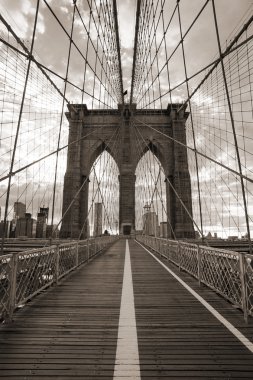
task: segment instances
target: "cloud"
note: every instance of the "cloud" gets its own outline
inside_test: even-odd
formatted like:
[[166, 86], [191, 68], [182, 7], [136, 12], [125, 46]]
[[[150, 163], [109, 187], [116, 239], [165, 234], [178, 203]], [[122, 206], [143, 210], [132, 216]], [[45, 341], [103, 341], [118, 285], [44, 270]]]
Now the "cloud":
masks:
[[[67, 84], [66, 96], [69, 100], [77, 103], [81, 102], [84, 77], [83, 73], [86, 66], [85, 91], [103, 99], [114, 108], [118, 105], [110, 99], [100, 82], [114, 91], [117, 86], [115, 56], [109, 49], [114, 40], [106, 28], [105, 19], [101, 16], [105, 9], [103, 0], [101, 9], [99, 1], [94, 2], [93, 15], [96, 23], [100, 14], [102, 20], [98, 30], [91, 17], [90, 32], [92, 43], [88, 38], [87, 32], [89, 27], [90, 15], [88, 1], [81, 0], [77, 2], [82, 18], [76, 15], [73, 39], [77, 47], [72, 46], [68, 74], [68, 78], [77, 88]], [[56, 149], [61, 116], [62, 100], [57, 92], [32, 64], [31, 77], [28, 87], [14, 168], [16, 169]], [[227, 104], [219, 95], [224, 94], [223, 83], [218, 70], [192, 100], [193, 118], [197, 136], [197, 150], [236, 169], [236, 160]], [[156, 38], [150, 46], [154, 27], [150, 22], [146, 40], [139, 52], [141, 58], [147, 46], [151, 51], [139, 65], [140, 72], [144, 74], [137, 90], [139, 99], [145, 100], [144, 92], [150, 87], [153, 93], [149, 92], [151, 102], [162, 94], [162, 106], [166, 107], [170, 97], [168, 93], [169, 88], [180, 84], [185, 78], [181, 46], [175, 54], [173, 52], [181, 38], [176, 13], [163, 42], [162, 17], [158, 24]], [[4, 109], [1, 121], [3, 126], [1, 134], [1, 170], [3, 174], [8, 168], [13, 145], [27, 64], [27, 59], [18, 59], [15, 53], [7, 52], [8, 60], [0, 62], [1, 90], [4, 94], [2, 101]], [[37, 59], [65, 79], [69, 47], [69, 40], [43, 1], [41, 1], [34, 49]], [[188, 76], [192, 75], [212, 60], [217, 54], [217, 43], [210, 3], [184, 41]], [[253, 140], [248, 139], [252, 121], [251, 87], [246, 85], [242, 94], [238, 94], [237, 84], [233, 84], [233, 69], [229, 78], [236, 130], [239, 136], [238, 140], [244, 174], [250, 175], [253, 167], [252, 151]], [[226, 200], [230, 190], [233, 194], [237, 194], [239, 186], [233, 177], [227, 177], [227, 171], [210, 164], [208, 160], [199, 159], [200, 180], [203, 199], [206, 203], [206, 214], [211, 213], [210, 220], [217, 217], [217, 210], [222, 209], [221, 192]], [[14, 179], [11, 194], [11, 203], [15, 198], [15, 192], [33, 200], [35, 210], [39, 205], [44, 193], [51, 198], [55, 163], [55, 156], [45, 162], [29, 169]], [[130, 90], [131, 84], [136, 5], [136, 0], [117, 1], [124, 88]], [[30, 0], [19, 2], [12, 0], [2, 0], [1, 11], [20, 37], [30, 46], [35, 14], [35, 2]], [[222, 46], [230, 39], [229, 34], [236, 27], [251, 4], [251, 0], [228, 0], [219, 0], [216, 4]], [[50, 0], [49, 3], [69, 34], [72, 20], [73, 4], [70, 0], [60, 1]], [[202, 0], [186, 1], [180, 1], [183, 34], [187, 29], [203, 4]], [[187, 98], [187, 90], [184, 84], [172, 92], [172, 102], [181, 102]], [[165, 26], [167, 26], [176, 2], [169, 0], [164, 2]], [[61, 167], [59, 171], [59, 186], [56, 191], [60, 194], [66, 162], [66, 150], [61, 156]], [[84, 101], [89, 108], [102, 106], [97, 100], [93, 102], [91, 96], [84, 94]], [[66, 144], [68, 132], [67, 122], [64, 117], [61, 145]], [[192, 165], [191, 169], [194, 202], [196, 198], [196, 171]], [[195, 88], [206, 73], [205, 71], [190, 81], [190, 89]], [[64, 81], [51, 74], [52, 79], [63, 93]], [[168, 79], [165, 47], [168, 56], [173, 55], [169, 63], [170, 85]], [[189, 143], [193, 147], [190, 122], [189, 117], [187, 127]], [[137, 190], [142, 192], [144, 179], [142, 177], [137, 184]], [[236, 57], [225, 63], [227, 68], [235, 64]], [[159, 59], [155, 60], [156, 48], [160, 44]], [[149, 63], [154, 60], [152, 74], [149, 68]], [[206, 191], [213, 188], [212, 197]], [[160, 9], [154, 18], [157, 23]], [[102, 47], [97, 32], [104, 42]], [[1, 27], [1, 31], [7, 36], [5, 28]], [[6, 189], [6, 184], [1, 186], [3, 193]], [[239, 76], [243, 77], [244, 73], [242, 68]], [[226, 187], [220, 178], [228, 182]], [[31, 182], [25, 191], [27, 180]], [[96, 60], [96, 49], [100, 55]], [[39, 184], [42, 180], [49, 185]], [[253, 190], [248, 185], [248, 193]], [[89, 65], [85, 64], [86, 55]], [[241, 213], [238, 220], [242, 223]], [[161, 106], [159, 100], [155, 106]], [[0, 50], [5, 49], [1, 43]], [[98, 78], [94, 78], [93, 70]], [[107, 185], [103, 181], [103, 189]], [[82, 20], [85, 24], [87, 30], [83, 26]], [[234, 216], [236, 211], [231, 209]], [[230, 224], [227, 218], [225, 223]]]

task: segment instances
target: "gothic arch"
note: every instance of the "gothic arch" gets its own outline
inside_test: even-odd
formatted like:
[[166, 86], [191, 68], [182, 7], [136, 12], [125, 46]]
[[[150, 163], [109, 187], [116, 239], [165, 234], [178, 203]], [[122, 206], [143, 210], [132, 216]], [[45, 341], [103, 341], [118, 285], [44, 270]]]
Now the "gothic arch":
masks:
[[[160, 158], [161, 156], [157, 148], [149, 144], [143, 152], [135, 170], [136, 181], [135, 186], [135, 224], [137, 230], [142, 230], [143, 228], [146, 233], [148, 231], [156, 234], [160, 222], [168, 222], [167, 215], [167, 202], [168, 200], [166, 190], [165, 176]], [[148, 214], [152, 215], [153, 221], [147, 230], [147, 226], [144, 227], [144, 214], [147, 215], [147, 207], [150, 207], [149, 212], [156, 212], [157, 220], [154, 216], [154, 214]], [[145, 178], [148, 184], [148, 189], [143, 188], [143, 179]], [[156, 188], [159, 191], [155, 191]], [[146, 209], [145, 212], [144, 205]]]
[[[103, 150], [107, 150], [114, 159], [119, 169], [119, 185], [120, 189], [119, 212], [119, 224], [121, 233], [125, 234], [125, 230], [131, 233], [135, 231], [135, 171], [141, 157], [150, 149], [159, 160], [164, 170], [166, 180], [167, 214], [177, 238], [194, 237], [193, 223], [190, 217], [192, 214], [190, 177], [188, 168], [185, 128], [185, 124], [188, 114], [184, 108], [178, 113], [179, 104], [169, 104], [167, 108], [158, 112], [151, 110], [137, 110], [134, 104], [122, 104], [118, 106], [118, 110], [88, 110], [85, 104], [74, 105], [77, 112], [70, 111], [66, 115], [69, 121], [69, 138], [68, 159], [64, 182], [63, 205], [63, 220], [61, 230], [61, 237], [79, 237], [81, 228], [87, 215], [88, 201], [88, 175], [94, 161]], [[136, 137], [134, 125], [141, 127], [141, 140]], [[186, 206], [188, 213], [182, 208], [181, 201]], [[171, 187], [169, 183], [173, 184], [177, 197]], [[183, 144], [174, 144], [174, 140]], [[77, 190], [82, 189], [76, 197]], [[70, 210], [69, 206], [70, 202], [72, 206]], [[85, 238], [85, 234], [81, 237]]]
[[135, 166], [134, 171], [136, 172], [137, 167], [139, 163], [145, 154], [149, 151], [154, 154], [154, 155], [158, 160], [161, 164], [162, 167], [164, 171], [164, 173], [166, 172], [166, 168], [164, 155], [160, 146], [159, 148], [159, 142], [153, 140], [149, 140], [147, 143], [143, 144], [140, 154], [139, 154], [135, 163]]
[[92, 167], [94, 163], [101, 154], [105, 151], [109, 153], [116, 163], [119, 170], [119, 166], [118, 157], [115, 151], [114, 147], [112, 147], [112, 144], [104, 142], [103, 140], [99, 139], [97, 142], [96, 146], [93, 149], [90, 154], [89, 170], [89, 172]]

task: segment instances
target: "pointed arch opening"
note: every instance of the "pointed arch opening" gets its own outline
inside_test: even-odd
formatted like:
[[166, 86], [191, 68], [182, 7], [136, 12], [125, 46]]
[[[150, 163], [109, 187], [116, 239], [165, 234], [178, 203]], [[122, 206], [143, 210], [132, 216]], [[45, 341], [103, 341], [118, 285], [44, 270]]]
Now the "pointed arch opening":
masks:
[[118, 180], [119, 172], [118, 166], [115, 160], [107, 149], [98, 155], [94, 162], [90, 171], [89, 180], [88, 203], [87, 215], [88, 235], [91, 236], [99, 236], [109, 234], [118, 234], [119, 228], [119, 184]]
[[167, 237], [167, 204], [166, 195], [165, 174], [161, 162], [158, 158], [159, 154], [155, 149], [154, 145], [152, 151], [147, 147], [146, 151], [142, 156], [137, 165], [135, 173], [136, 177], [135, 196], [135, 201], [136, 231], [147, 235], [163, 237]]

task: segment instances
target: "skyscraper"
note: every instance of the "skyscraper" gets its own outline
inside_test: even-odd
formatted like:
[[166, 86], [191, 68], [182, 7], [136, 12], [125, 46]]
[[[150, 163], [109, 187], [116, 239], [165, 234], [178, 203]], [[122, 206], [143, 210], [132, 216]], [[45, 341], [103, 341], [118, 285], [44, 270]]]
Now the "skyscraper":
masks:
[[25, 217], [26, 209], [26, 205], [21, 202], [15, 202], [14, 205], [14, 214], [13, 219], [18, 220], [16, 219], [23, 218]]
[[151, 207], [147, 203], [144, 207], [143, 224], [143, 230], [144, 234], [152, 236], [157, 236], [158, 228], [158, 217], [155, 211], [150, 211]]
[[160, 237], [165, 238], [169, 237], [168, 236], [168, 234], [167, 230], [168, 232], [167, 222], [161, 222], [160, 225]]
[[93, 236], [101, 236], [102, 234], [102, 203], [95, 203], [94, 216], [94, 229]]
[[42, 207], [44, 208], [40, 208], [40, 212], [37, 215], [36, 235], [36, 238], [45, 238], [46, 236], [46, 228], [49, 211], [49, 208], [48, 208]]

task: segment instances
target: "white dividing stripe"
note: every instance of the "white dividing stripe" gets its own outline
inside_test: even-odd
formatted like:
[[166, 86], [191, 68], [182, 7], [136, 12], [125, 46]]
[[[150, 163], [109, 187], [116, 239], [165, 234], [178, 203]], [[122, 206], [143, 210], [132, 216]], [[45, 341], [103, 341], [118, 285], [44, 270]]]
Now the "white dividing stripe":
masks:
[[225, 318], [215, 309], [197, 293], [179, 277], [162, 262], [152, 253], [147, 249], [140, 243], [137, 240], [137, 243], [143, 247], [149, 254], [167, 270], [174, 278], [180, 282], [182, 286], [183, 286], [211, 313], [237, 338], [252, 354], [253, 352], [253, 343], [248, 339], [236, 328]]
[[139, 380], [141, 379], [140, 372], [139, 357], [136, 324], [135, 313], [134, 298], [131, 265], [128, 241], [126, 239], [126, 245], [124, 270], [121, 301], [119, 321], [117, 344], [116, 357], [114, 369], [114, 380], [120, 380], [124, 379]]

